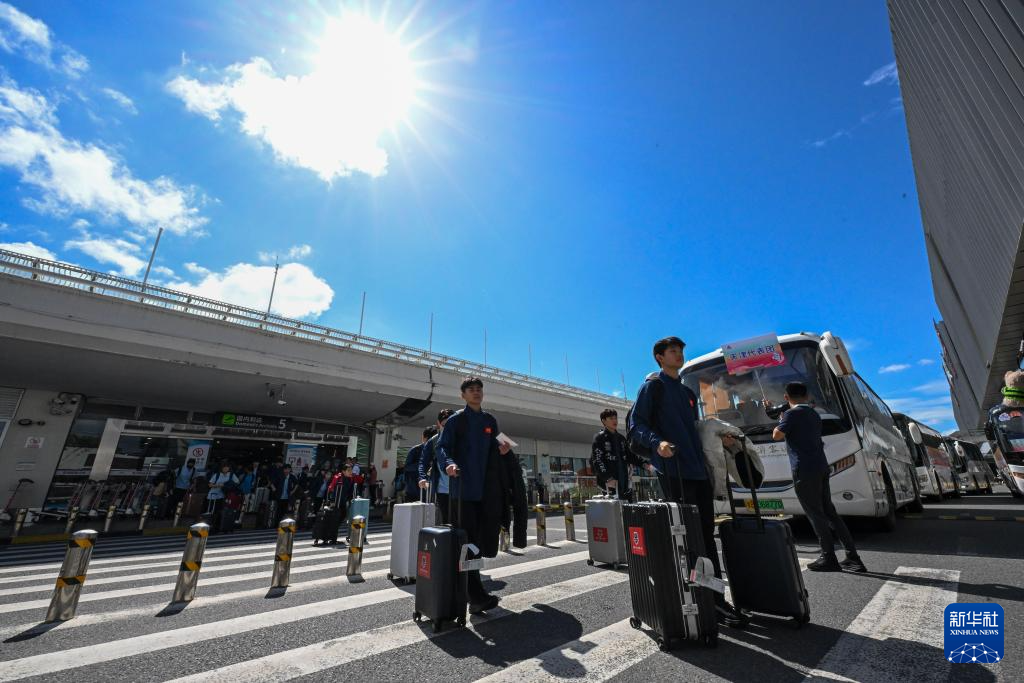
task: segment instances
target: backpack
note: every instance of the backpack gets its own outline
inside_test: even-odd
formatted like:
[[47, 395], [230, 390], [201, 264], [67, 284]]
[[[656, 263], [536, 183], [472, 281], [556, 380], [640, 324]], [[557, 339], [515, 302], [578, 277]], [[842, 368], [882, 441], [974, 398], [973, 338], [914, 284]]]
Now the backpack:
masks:
[[[636, 456], [647, 459], [651, 459], [657, 454], [639, 437], [634, 417], [635, 401], [627, 413], [626, 418], [627, 433], [626, 438], [628, 449]], [[652, 411], [650, 427], [656, 428], [656, 422], [657, 406], [663, 397], [664, 386], [660, 380], [656, 378], [645, 381], [644, 386], [651, 385]]]

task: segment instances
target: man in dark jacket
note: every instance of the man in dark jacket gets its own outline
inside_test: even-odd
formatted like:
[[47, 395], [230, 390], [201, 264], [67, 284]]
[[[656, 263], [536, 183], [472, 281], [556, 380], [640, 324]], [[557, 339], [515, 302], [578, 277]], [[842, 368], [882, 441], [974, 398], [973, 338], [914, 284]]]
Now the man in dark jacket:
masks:
[[[507, 443], [499, 443], [497, 437], [500, 432], [496, 418], [482, 410], [483, 384], [479, 378], [471, 377], [463, 381], [460, 388], [466, 407], [449, 418], [438, 441], [436, 459], [443, 464], [449, 479], [450, 495], [460, 498], [461, 514], [457, 513], [455, 523], [466, 531], [469, 542], [477, 547], [483, 557], [495, 557], [498, 550], [498, 538], [507, 488], [506, 473], [503, 459], [511, 450]], [[478, 571], [472, 571], [468, 573], [469, 612], [476, 613], [497, 607], [499, 599], [485, 591]]]
[[[667, 500], [697, 506], [706, 546], [706, 554], [713, 563], [715, 576], [721, 578], [720, 562], [715, 542], [713, 485], [708, 475], [702, 446], [697, 429], [698, 408], [696, 394], [682, 383], [679, 373], [684, 363], [684, 341], [674, 336], [661, 339], [654, 344], [653, 355], [661, 369], [656, 377], [646, 380], [639, 392], [633, 410], [636, 435], [653, 453], [652, 464]], [[719, 621], [731, 626], [741, 626], [747, 621], [721, 594], [715, 593]]]
[[423, 448], [418, 466], [418, 472], [407, 475], [418, 478], [418, 485], [421, 489], [425, 489], [429, 486], [436, 500], [442, 522], [447, 524], [448, 498], [448, 476], [442, 471], [443, 467], [437, 466], [436, 459], [437, 444], [447, 421], [456, 411], [449, 409], [443, 409], [438, 413], [436, 426], [438, 432], [427, 440]]
[[291, 472], [291, 466], [286, 464], [282, 467], [277, 475], [275, 480], [271, 482], [271, 490], [273, 499], [278, 501], [278, 514], [290, 514], [293, 504], [301, 498], [298, 477]]
[[600, 415], [603, 429], [595, 435], [592, 445], [591, 467], [596, 477], [598, 487], [607, 493], [610, 488], [616, 490], [620, 498], [632, 501], [629, 473], [632, 466], [643, 466], [643, 460], [629, 450], [625, 437], [617, 431], [618, 421], [617, 412], [613, 409], [605, 409]]
[[404, 467], [405, 477], [405, 502], [413, 502], [419, 500], [419, 491], [418, 472], [423, 450], [428, 440], [437, 433], [436, 427], [430, 426], [423, 430], [421, 436], [421, 443], [414, 446], [407, 453]]

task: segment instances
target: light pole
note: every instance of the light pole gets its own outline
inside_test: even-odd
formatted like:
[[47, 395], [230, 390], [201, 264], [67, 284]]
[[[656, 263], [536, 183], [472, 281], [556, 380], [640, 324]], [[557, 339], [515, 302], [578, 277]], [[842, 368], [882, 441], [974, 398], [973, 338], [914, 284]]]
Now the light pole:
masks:
[[363, 329], [364, 318], [366, 298], [366, 293], [367, 292], [363, 291], [359, 326], [358, 335], [362, 337]]
[[163, 231], [162, 227], [158, 229], [158, 233], [147, 265], [142, 286], [142, 292], [145, 293], [150, 272]]
[[275, 266], [272, 287], [269, 300], [266, 314], [265, 319], [269, 317], [275, 292], [276, 288], [276, 282], [278, 277], [279, 267], [279, 261], [275, 255]]

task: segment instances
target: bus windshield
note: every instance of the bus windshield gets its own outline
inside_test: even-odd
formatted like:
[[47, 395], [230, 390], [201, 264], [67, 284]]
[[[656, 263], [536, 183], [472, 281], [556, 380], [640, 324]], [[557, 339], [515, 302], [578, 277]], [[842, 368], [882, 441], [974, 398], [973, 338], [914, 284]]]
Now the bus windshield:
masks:
[[[724, 359], [718, 359], [684, 370], [683, 382], [698, 395], [703, 417], [715, 417], [741, 428], [747, 435], [770, 435], [777, 421], [766, 414], [764, 407], [766, 398], [774, 406], [782, 405], [785, 384], [798, 380], [806, 385], [810, 396], [809, 400], [823, 420], [823, 435], [847, 432], [851, 427], [837, 393], [836, 385], [815, 344], [783, 346], [786, 363], [780, 366], [760, 369], [740, 375], [728, 374]], [[766, 439], [754, 438], [755, 442]]]

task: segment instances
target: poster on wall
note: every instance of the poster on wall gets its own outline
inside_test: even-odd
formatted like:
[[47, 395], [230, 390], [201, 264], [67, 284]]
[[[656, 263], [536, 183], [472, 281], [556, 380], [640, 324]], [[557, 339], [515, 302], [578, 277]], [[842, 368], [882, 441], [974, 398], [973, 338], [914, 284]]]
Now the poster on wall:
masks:
[[287, 444], [286, 459], [286, 463], [292, 466], [293, 472], [297, 474], [304, 466], [308, 466], [312, 467], [317, 453], [317, 444]]
[[212, 441], [204, 440], [190, 440], [188, 446], [187, 459], [196, 459], [196, 472], [202, 472], [206, 470], [209, 455], [212, 445]]

